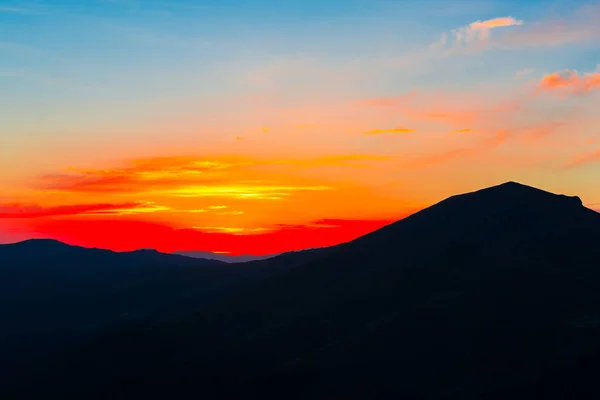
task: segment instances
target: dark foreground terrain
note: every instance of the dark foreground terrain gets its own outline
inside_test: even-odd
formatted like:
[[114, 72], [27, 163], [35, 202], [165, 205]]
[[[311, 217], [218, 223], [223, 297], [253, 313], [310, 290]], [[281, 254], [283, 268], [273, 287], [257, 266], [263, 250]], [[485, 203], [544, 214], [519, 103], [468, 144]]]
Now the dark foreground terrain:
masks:
[[[15, 373], [45, 359], [62, 355], [66, 349], [75, 347], [105, 333], [123, 326], [157, 323], [163, 319], [186, 314], [223, 296], [286, 270], [312, 256], [313, 252], [286, 253], [274, 261], [233, 265], [213, 260], [197, 259], [145, 250], [123, 253], [71, 246], [52, 240], [30, 240], [10, 245], [0, 245], [0, 387], [13, 380]], [[286, 261], [291, 255], [295, 256], [293, 262]]]
[[596, 383], [600, 370], [600, 214], [583, 207], [579, 198], [556, 195], [512, 182], [451, 198], [354, 241], [300, 259], [302, 253], [251, 263], [255, 268], [267, 262], [289, 270], [231, 292], [186, 314], [158, 323], [143, 321], [113, 330], [83, 344], [73, 345], [60, 357], [32, 366], [6, 387], [4, 398], [139, 398], [160, 395], [171, 398], [272, 398], [324, 399], [351, 398], [444, 399], [531, 399], [600, 398], [600, 386]]

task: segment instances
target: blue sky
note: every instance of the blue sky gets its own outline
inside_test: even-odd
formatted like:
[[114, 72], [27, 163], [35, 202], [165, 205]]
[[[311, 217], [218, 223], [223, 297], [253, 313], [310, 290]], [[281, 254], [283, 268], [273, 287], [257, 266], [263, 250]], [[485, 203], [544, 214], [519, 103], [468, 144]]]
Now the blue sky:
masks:
[[[95, 87], [110, 86], [139, 90], [141, 85], [167, 91], [174, 85], [189, 86], [189, 80], [202, 73], [213, 74], [226, 68], [233, 68], [232, 73], [262, 65], [275, 59], [305, 57], [311, 57], [325, 64], [370, 60], [374, 62], [419, 49], [436, 40], [442, 34], [475, 21], [510, 15], [528, 22], [565, 16], [582, 7], [583, 2], [563, 1], [466, 1], [452, 2], [435, 0], [415, 1], [349, 0], [311, 1], [150, 1], [104, 0], [60, 1], [52, 0], [39, 3], [0, 1], [0, 68], [4, 75], [26, 75], [36, 82], [1, 82], [3, 90], [11, 92], [26, 90], [34, 84], [37, 91], [65, 80], [70, 90], [87, 92]], [[555, 49], [548, 51], [500, 53], [467, 65], [468, 73], [493, 74], [499, 67], [497, 60], [525, 68], [572, 68], [585, 70], [594, 67], [597, 62], [598, 50], [581, 52], [571, 48]], [[464, 63], [456, 67], [450, 62], [447, 67], [459, 69], [465, 67]], [[227, 82], [221, 82], [221, 90], [227, 90]]]

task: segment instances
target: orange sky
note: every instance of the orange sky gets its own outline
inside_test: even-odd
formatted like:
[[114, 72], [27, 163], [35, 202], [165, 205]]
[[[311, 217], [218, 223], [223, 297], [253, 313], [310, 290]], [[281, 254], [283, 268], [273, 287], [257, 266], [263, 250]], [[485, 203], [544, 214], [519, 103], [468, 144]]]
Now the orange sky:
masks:
[[[419, 10], [378, 10], [380, 24], [365, 22], [363, 36], [345, 30], [343, 22], [332, 17], [317, 37], [280, 34], [289, 46], [279, 47], [273, 35], [253, 37], [253, 52], [248, 52], [239, 37], [232, 48], [191, 41], [193, 34], [183, 34], [175, 22], [121, 30], [109, 47], [98, 46], [97, 58], [82, 61], [80, 52], [62, 53], [43, 42], [0, 47], [0, 52], [13, 52], [7, 59], [40, 64], [40, 69], [0, 69], [0, 183], [0, 242], [12, 242], [33, 237], [51, 237], [74, 244], [124, 250], [152, 247], [162, 251], [190, 250], [259, 254], [330, 245], [353, 239], [452, 195], [512, 180], [566, 194], [578, 195], [593, 208], [600, 202], [600, 113], [600, 60], [591, 56], [600, 36], [597, 23], [600, 7], [577, 6], [553, 16], [514, 3], [510, 17], [500, 3], [475, 17], [473, 8], [454, 7], [434, 24], [411, 24], [411, 15]], [[91, 29], [105, 29], [95, 18], [78, 27], [85, 44]], [[20, 13], [16, 18], [42, 21], [47, 14]], [[68, 76], [51, 76], [56, 67], [73, 68]]]

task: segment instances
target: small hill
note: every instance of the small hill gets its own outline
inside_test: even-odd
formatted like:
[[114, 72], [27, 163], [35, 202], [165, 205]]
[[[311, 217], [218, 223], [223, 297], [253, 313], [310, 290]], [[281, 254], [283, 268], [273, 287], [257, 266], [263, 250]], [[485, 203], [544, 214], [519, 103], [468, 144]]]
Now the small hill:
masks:
[[231, 265], [215, 260], [198, 259], [146, 250], [119, 253], [107, 250], [70, 246], [57, 240], [30, 240], [8, 245], [0, 245], [0, 319], [2, 327], [0, 331], [0, 377], [8, 379], [9, 373], [58, 352], [123, 325], [155, 322], [168, 317], [184, 314], [246, 285], [256, 282], [279, 272], [278, 266], [262, 265], [244, 267]]
[[275, 257], [277, 254], [259, 256], [249, 255], [232, 255], [216, 253], [209, 252], [191, 251], [177, 251], [172, 254], [182, 255], [187, 257], [207, 259], [220, 261], [228, 263], [240, 263], [245, 262], [262, 260]]

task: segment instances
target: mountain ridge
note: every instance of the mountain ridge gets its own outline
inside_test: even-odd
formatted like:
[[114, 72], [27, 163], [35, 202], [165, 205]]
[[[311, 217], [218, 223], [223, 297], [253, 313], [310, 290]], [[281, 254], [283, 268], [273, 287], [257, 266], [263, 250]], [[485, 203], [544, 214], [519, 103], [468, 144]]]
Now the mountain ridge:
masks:
[[[188, 314], [156, 324], [135, 326], [108, 334], [42, 371], [37, 377], [53, 372], [39, 387], [59, 393], [63, 375], [83, 394], [93, 388], [108, 397], [126, 392], [151, 394], [161, 390], [199, 390], [213, 397], [277, 398], [282, 395], [271, 382], [280, 381], [294, 388], [291, 398], [430, 398], [434, 399], [531, 398], [531, 388], [540, 386], [552, 394], [556, 385], [555, 370], [575, 383], [589, 371], [590, 362], [577, 361], [600, 354], [595, 310], [600, 309], [600, 294], [596, 288], [600, 278], [600, 215], [585, 207], [577, 197], [558, 195], [511, 182], [450, 198], [353, 241], [316, 252], [281, 274], [275, 275]], [[252, 262], [290, 265], [297, 255]], [[593, 391], [595, 383], [590, 380], [578, 383]]]

